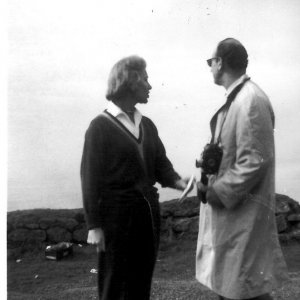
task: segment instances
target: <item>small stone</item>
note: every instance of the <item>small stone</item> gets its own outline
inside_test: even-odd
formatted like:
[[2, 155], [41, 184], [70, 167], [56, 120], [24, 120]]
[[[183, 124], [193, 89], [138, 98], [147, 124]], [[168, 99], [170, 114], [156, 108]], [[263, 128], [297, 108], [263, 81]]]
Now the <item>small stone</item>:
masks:
[[283, 234], [279, 234], [278, 236], [280, 243], [286, 243], [290, 241], [291, 239], [291, 238], [290, 234], [282, 233]]
[[300, 229], [297, 229], [295, 230], [290, 233], [291, 237], [295, 239], [300, 240]]
[[284, 231], [288, 228], [288, 224], [287, 223], [284, 215], [280, 215], [276, 216], [277, 229], [279, 233], [283, 232]]
[[300, 222], [300, 214], [290, 214], [287, 219], [289, 220], [287, 221], [294, 222]]

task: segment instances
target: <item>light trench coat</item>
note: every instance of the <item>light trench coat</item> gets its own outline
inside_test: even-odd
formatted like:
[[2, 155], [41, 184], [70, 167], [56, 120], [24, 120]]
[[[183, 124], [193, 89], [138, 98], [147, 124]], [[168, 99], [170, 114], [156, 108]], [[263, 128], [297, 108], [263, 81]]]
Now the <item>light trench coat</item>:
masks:
[[[212, 188], [225, 207], [217, 208], [210, 205], [201, 203], [196, 261], [196, 277], [198, 281], [223, 297], [234, 299], [245, 299], [268, 293], [275, 287], [284, 282], [288, 277], [286, 267], [278, 240], [275, 218], [274, 166], [275, 160], [273, 128], [274, 130], [274, 116], [272, 107], [267, 96], [256, 84], [248, 80], [230, 106], [221, 132], [220, 139], [223, 155], [218, 175], [212, 175], [209, 181], [209, 188]], [[217, 123], [222, 121], [226, 112], [221, 109], [211, 120], [211, 129], [220, 127]]]

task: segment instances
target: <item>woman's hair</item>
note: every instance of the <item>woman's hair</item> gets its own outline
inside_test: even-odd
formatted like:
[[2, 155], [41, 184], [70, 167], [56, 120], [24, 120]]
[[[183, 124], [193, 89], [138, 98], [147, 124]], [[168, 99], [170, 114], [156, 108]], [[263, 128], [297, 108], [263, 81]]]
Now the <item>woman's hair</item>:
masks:
[[222, 58], [222, 61], [226, 64], [228, 68], [234, 71], [240, 72], [241, 71], [245, 72], [248, 64], [248, 55], [246, 50], [244, 46], [237, 40], [233, 38], [227, 38], [219, 43], [217, 47], [216, 54], [216, 56]]
[[108, 87], [106, 97], [109, 100], [117, 100], [133, 92], [133, 87], [137, 81], [139, 81], [141, 72], [146, 69], [146, 63], [144, 59], [140, 57], [136, 56], [130, 56], [122, 59], [115, 64], [112, 69], [109, 76], [108, 83]]

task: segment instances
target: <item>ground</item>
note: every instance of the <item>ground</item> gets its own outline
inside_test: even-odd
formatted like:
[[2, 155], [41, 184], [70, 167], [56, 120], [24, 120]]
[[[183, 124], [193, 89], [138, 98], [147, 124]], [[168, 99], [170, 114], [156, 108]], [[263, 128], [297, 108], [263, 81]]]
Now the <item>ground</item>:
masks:
[[[51, 299], [56, 300], [69, 299], [76, 300], [97, 299], [97, 293], [96, 282], [97, 274], [91, 272], [91, 270], [96, 268], [96, 258], [95, 249], [90, 246], [86, 246], [80, 247], [75, 244], [73, 257], [68, 257], [60, 261], [52, 261], [46, 260], [43, 253], [33, 253], [27, 254], [20, 258], [22, 261], [14, 260], [8, 260], [7, 269], [7, 282], [8, 300], [24, 300]], [[194, 268], [195, 252], [196, 242], [189, 240], [180, 240], [167, 245], [162, 245], [157, 262], [153, 282], [151, 300], [212, 300], [216, 299], [215, 295], [196, 281], [194, 277], [195, 270]], [[274, 300], [295, 300], [300, 299], [300, 244], [295, 242], [281, 246], [287, 262], [291, 280], [281, 288], [273, 291]]]

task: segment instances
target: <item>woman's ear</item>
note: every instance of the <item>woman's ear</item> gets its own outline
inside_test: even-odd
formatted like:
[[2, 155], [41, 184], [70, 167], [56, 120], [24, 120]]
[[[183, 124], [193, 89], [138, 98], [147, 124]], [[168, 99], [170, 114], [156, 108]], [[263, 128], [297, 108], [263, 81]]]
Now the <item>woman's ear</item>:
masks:
[[140, 78], [140, 77], [137, 71], [133, 71], [135, 72], [131, 72], [129, 80], [130, 84], [130, 89], [134, 92], [136, 90], [138, 82], [139, 82]]

